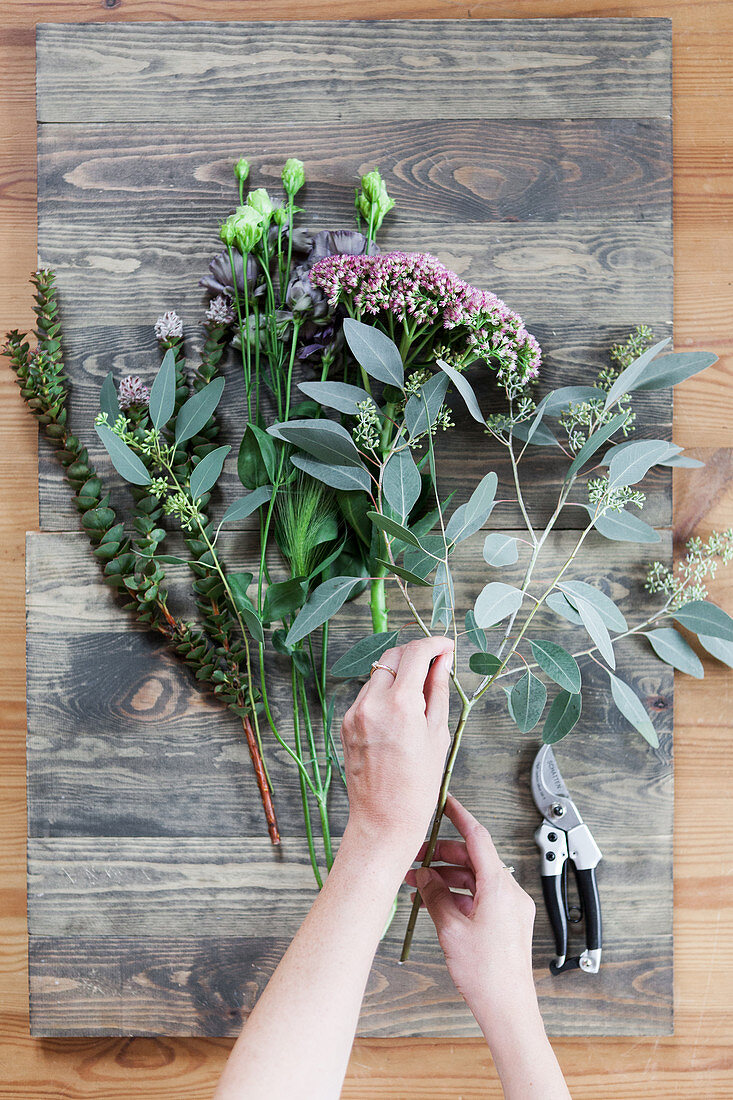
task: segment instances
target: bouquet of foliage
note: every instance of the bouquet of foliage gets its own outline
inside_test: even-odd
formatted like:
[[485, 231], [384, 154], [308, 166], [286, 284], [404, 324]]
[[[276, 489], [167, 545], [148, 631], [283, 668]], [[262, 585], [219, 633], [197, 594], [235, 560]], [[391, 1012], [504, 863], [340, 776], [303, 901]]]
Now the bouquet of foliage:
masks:
[[[675, 572], [654, 562], [646, 586], [663, 596], [658, 611], [631, 626], [601, 587], [567, 575], [592, 530], [609, 539], [653, 544], [660, 536], [635, 513], [645, 501], [638, 486], [651, 467], [696, 465], [667, 440], [634, 440], [633, 393], [672, 386], [714, 362], [706, 353], [667, 354], [644, 328], [613, 349], [611, 365], [589, 386], [560, 387], [537, 400], [532, 391], [540, 372], [540, 348], [519, 317], [494, 295], [471, 286], [426, 253], [381, 253], [375, 239], [392, 202], [378, 170], [363, 176], [356, 197], [358, 228], [308, 234], [294, 225], [304, 173], [301, 161], [289, 160], [282, 171], [283, 199], [274, 199], [262, 188], [246, 193], [249, 165], [236, 163], [240, 204], [220, 228], [222, 245], [203, 281], [209, 298], [197, 366], [188, 376], [180, 319], [171, 311], [155, 325], [163, 360], [150, 386], [137, 377], [103, 384], [96, 429], [116, 469], [134, 488], [129, 526], [120, 521], [86, 450], [68, 429], [58, 304], [51, 272], [36, 273], [37, 348], [18, 332], [9, 333], [6, 349], [28, 404], [57, 448], [105, 579], [139, 618], [167, 638], [174, 650], [242, 721], [273, 843], [279, 839], [263, 740], [265, 731], [284, 749], [298, 773], [311, 862], [318, 884], [323, 879], [313, 825], [313, 810], [318, 814], [326, 870], [333, 858], [328, 812], [329, 788], [343, 773], [333, 733], [335, 699], [330, 679], [363, 676], [399, 633], [389, 628], [385, 584], [394, 583], [420, 632], [447, 631], [472, 648], [469, 667], [482, 678], [473, 692], [464, 687], [455, 668], [452, 681], [461, 706], [424, 862], [432, 859], [461, 736], [475, 704], [496, 686], [504, 690], [509, 713], [521, 732], [530, 732], [543, 719], [550, 687], [556, 689], [542, 727], [543, 741], [556, 742], [576, 726], [582, 707], [582, 660], [599, 663], [619, 711], [654, 746], [657, 738], [643, 703], [616, 673], [615, 644], [630, 634], [644, 634], [658, 657], [686, 673], [702, 676], [700, 659], [672, 622], [694, 631], [707, 651], [730, 664], [733, 659], [733, 619], [706, 599], [705, 579], [733, 555], [733, 531], [689, 542], [687, 558]], [[482, 541], [487, 580], [469, 609], [456, 608], [453, 557], [456, 547], [481, 531], [497, 503], [498, 477], [490, 469], [458, 508], [441, 496], [434, 434], [455, 429], [445, 397], [451, 389], [487, 434], [487, 467], [497, 446], [509, 455], [513, 497], [526, 525], [526, 539], [490, 531]], [[245, 427], [235, 449], [242, 494], [220, 506], [214, 493], [233, 443], [220, 443], [217, 411], [226, 385], [221, 368], [231, 346], [242, 366]], [[551, 519], [537, 531], [524, 500], [521, 462], [533, 447], [552, 447], [567, 459]], [[328, 667], [328, 622], [368, 587], [373, 632]], [[537, 591], [532, 578], [551, 531], [565, 508], [580, 508], [586, 519], [568, 559], [552, 562], [553, 582]], [[225, 560], [220, 531], [255, 516], [260, 540], [251, 571], [242, 572]], [[288, 660], [293, 712], [292, 743], [279, 730], [267, 690], [273, 652]], [[588, 645], [571, 654], [554, 640], [533, 637], [533, 620], [541, 606], [586, 630]], [[187, 566], [199, 619], [184, 621], [169, 610], [166, 567]], [[470, 378], [474, 369], [492, 371], [502, 410], [484, 413]], [[525, 557], [524, 579], [518, 587], [493, 578], [494, 571], [518, 562]], [[186, 554], [169, 554], [163, 546], [177, 525], [182, 531]], [[403, 952], [407, 958], [419, 900], [415, 900]], [[414, 595], [418, 587], [430, 593], [429, 611]]]

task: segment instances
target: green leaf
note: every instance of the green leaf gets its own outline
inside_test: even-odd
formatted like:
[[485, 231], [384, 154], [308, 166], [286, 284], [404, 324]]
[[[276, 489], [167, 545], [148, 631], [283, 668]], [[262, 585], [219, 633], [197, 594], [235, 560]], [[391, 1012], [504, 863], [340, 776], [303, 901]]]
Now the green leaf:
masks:
[[683, 454], [676, 454], [658, 464], [669, 467], [690, 468], [703, 468], [705, 463], [690, 456]]
[[545, 600], [546, 605], [554, 612], [575, 625], [583, 625], [583, 621], [575, 607], [562, 592], [552, 592]]
[[681, 635], [673, 627], [667, 627], [648, 632], [644, 632], [648, 638], [653, 649], [659, 658], [684, 673], [700, 679], [704, 678], [704, 669], [698, 656]]
[[358, 415], [357, 405], [367, 401], [375, 404], [369, 393], [361, 387], [336, 381], [320, 381], [302, 382], [297, 385], [301, 391], [324, 407], [331, 408], [348, 415], [354, 416]]
[[464, 374], [457, 371], [442, 360], [437, 359], [436, 364], [449, 378], [462, 398], [471, 416], [479, 423], [485, 426], [485, 418], [482, 413], [473, 389]]
[[580, 611], [579, 602], [584, 601], [592, 605], [597, 611], [608, 628], [617, 632], [624, 632], [629, 628], [626, 620], [612, 599], [595, 586], [584, 583], [582, 581], [560, 581], [558, 586], [565, 594], [569, 596], [571, 601]]
[[515, 587], [501, 582], [491, 582], [484, 587], [475, 602], [474, 611], [476, 623], [482, 629], [488, 629], [520, 609], [524, 596], [522, 591]]
[[618, 413], [611, 420], [589, 436], [576, 455], [568, 470], [565, 479], [566, 483], [572, 479], [580, 470], [583, 465], [588, 461], [613, 434], [623, 426], [627, 418], [625, 413]]
[[513, 437], [535, 446], [546, 446], [559, 447], [560, 445], [557, 439], [550, 429], [536, 417], [531, 423], [525, 422], [515, 423], [512, 427], [512, 433]]
[[326, 580], [313, 591], [296, 618], [285, 639], [287, 645], [292, 646], [331, 618], [341, 608], [356, 585], [360, 583], [361, 578], [349, 576], [338, 576]]
[[702, 634], [733, 643], [733, 619], [725, 612], [709, 601], [697, 600], [686, 604], [673, 613], [672, 617], [684, 626], [698, 634]]
[[659, 748], [659, 742], [657, 734], [646, 710], [641, 701], [628, 684], [606, 670], [610, 680], [612, 697], [614, 702], [621, 713], [652, 747]]
[[441, 409], [448, 386], [448, 378], [443, 374], [437, 373], [425, 382], [416, 393], [409, 398], [405, 407], [404, 417], [410, 439], [414, 440], [428, 431], [434, 423]]
[[121, 411], [119, 405], [117, 390], [114, 381], [113, 373], [110, 371], [106, 376], [100, 390], [100, 411], [107, 414], [108, 420], [110, 426], [114, 425]]
[[367, 515], [374, 525], [384, 532], [386, 535], [400, 539], [404, 543], [422, 550], [423, 548], [417, 537], [406, 527], [375, 511], [369, 511]]
[[307, 580], [301, 576], [270, 584], [265, 593], [262, 614], [263, 621], [269, 623], [284, 619], [298, 610], [303, 606], [307, 592]]
[[563, 690], [554, 698], [543, 727], [542, 740], [544, 744], [553, 744], [558, 742], [572, 730], [579, 720], [582, 706], [582, 696], [578, 693], [573, 693]]
[[160, 430], [168, 423], [174, 411], [175, 406], [176, 386], [175, 352], [170, 347], [166, 352], [162, 362], [151, 387], [149, 405], [149, 415], [154, 428]]
[[278, 461], [277, 448], [273, 438], [256, 425], [249, 423], [245, 428], [238, 454], [237, 468], [239, 479], [245, 488], [254, 489], [274, 483], [277, 479]]
[[666, 441], [658, 440], [647, 440], [631, 443], [613, 456], [609, 462], [608, 473], [609, 488], [613, 490], [634, 484], [643, 479], [651, 468], [660, 461], [680, 452], [679, 447]]
[[485, 677], [493, 676], [501, 666], [501, 660], [493, 654], [486, 652], [481, 651], [471, 654], [469, 660], [469, 667], [472, 672]]
[[581, 674], [577, 663], [573, 656], [560, 645], [554, 642], [546, 640], [530, 641], [531, 649], [535, 660], [545, 673], [564, 690], [573, 694], [578, 694], [581, 689]]
[[479, 531], [490, 515], [494, 507], [496, 490], [498, 483], [497, 475], [493, 472], [489, 472], [482, 479], [466, 503], [458, 507], [450, 518], [446, 526], [446, 539], [450, 542], [456, 543], [462, 541]]
[[606, 398], [605, 407], [606, 411], [621, 397], [637, 388], [649, 364], [670, 341], [669, 337], [664, 339], [645, 351], [620, 374], [611, 387]]
[[705, 650], [718, 660], [733, 668], [733, 643], [708, 635], [699, 634], [698, 639]]
[[332, 550], [324, 560], [320, 562], [310, 573], [308, 578], [309, 582], [318, 576], [323, 576], [333, 563], [337, 561], [343, 552], [347, 536], [344, 536], [334, 550]]
[[496, 568], [513, 564], [518, 560], [518, 544], [516, 538], [499, 533], [492, 533], [486, 536], [483, 549], [483, 557], [488, 565]]
[[94, 425], [98, 435], [109, 455], [115, 469], [125, 480], [135, 485], [148, 485], [151, 481], [150, 475], [139, 457], [105, 424]]
[[184, 559], [174, 555], [155, 555], [155, 561], [159, 563], [175, 565], [185, 565], [189, 564], [189, 559]]
[[231, 504], [224, 514], [219, 525], [236, 521], [246, 518], [271, 498], [272, 494], [272, 487], [268, 485], [259, 487], [245, 496], [238, 499]]
[[380, 658], [386, 650], [392, 647], [398, 638], [400, 630], [394, 630], [370, 635], [358, 641], [343, 654], [333, 665], [330, 674], [337, 678], [346, 679], [365, 676], [370, 673], [372, 664]]
[[429, 587], [429, 582], [418, 574], [400, 566], [378, 558], [376, 558], [377, 563], [384, 566], [392, 573], [409, 583], [424, 587]]
[[615, 669], [615, 655], [608, 630], [598, 610], [590, 603], [583, 599], [577, 599], [577, 609], [585, 629], [610, 667]]
[[428, 577], [437, 567], [438, 560], [445, 556], [445, 546], [442, 536], [437, 534], [422, 536], [420, 549], [406, 547], [404, 558], [405, 567], [412, 572], [424, 578]]
[[221, 473], [225, 459], [232, 448], [228, 445], [219, 447], [205, 455], [194, 468], [190, 476], [189, 489], [191, 497], [194, 501], [199, 499], [213, 487]]
[[444, 561], [438, 563], [432, 592], [433, 604], [431, 627], [441, 624], [449, 628], [453, 620], [455, 597], [453, 582], [451, 571]]
[[382, 491], [388, 503], [404, 522], [420, 496], [422, 488], [422, 480], [409, 447], [392, 453], [385, 464], [382, 480]]
[[183, 405], [177, 415], [175, 425], [175, 443], [180, 443], [196, 435], [204, 428], [215, 411], [221, 399], [223, 393], [225, 382], [223, 378], [219, 377], [214, 379], [200, 390], [192, 395]]
[[662, 389], [672, 387], [706, 369], [718, 361], [718, 357], [711, 352], [692, 352], [671, 353], [658, 359], [645, 370], [641, 379], [634, 387], [637, 391]]
[[543, 682], [528, 670], [513, 687], [508, 699], [509, 710], [512, 717], [521, 732], [526, 733], [532, 730], [540, 720], [547, 698], [547, 691]]
[[544, 408], [544, 416], [558, 417], [572, 405], [576, 405], [595, 400], [605, 399], [607, 392], [597, 387], [583, 386], [565, 386], [549, 392], [543, 400], [547, 403]]
[[488, 644], [485, 632], [477, 625], [474, 613], [472, 609], [466, 612], [465, 621], [466, 632], [471, 643], [476, 649], [483, 652], [487, 652], [488, 648]]
[[268, 434], [291, 443], [323, 463], [361, 467], [362, 463], [357, 449], [349, 432], [339, 424], [330, 420], [294, 420], [276, 424], [267, 429]]
[[404, 385], [404, 368], [398, 348], [389, 338], [377, 328], [351, 318], [346, 318], [343, 323], [343, 332], [349, 347], [357, 362], [372, 377], [384, 383], [391, 384], [402, 390]]
[[[655, 543], [661, 541], [661, 535], [652, 527], [635, 515], [625, 510], [617, 511], [609, 510], [603, 515], [597, 517], [594, 521], [594, 525], [599, 534], [610, 540], [643, 543]], [[596, 511], [591, 507], [586, 506], [592, 520]]]
[[345, 466], [322, 462], [309, 456], [296, 454], [291, 456], [292, 464], [312, 477], [335, 489], [350, 491], [370, 492], [371, 486], [371, 480], [367, 469], [361, 465], [357, 466], [353, 465]]
[[242, 573], [227, 574], [227, 579], [235, 606], [247, 628], [255, 641], [261, 645], [264, 641], [264, 634], [261, 621], [247, 593], [248, 588], [253, 578], [252, 573]]

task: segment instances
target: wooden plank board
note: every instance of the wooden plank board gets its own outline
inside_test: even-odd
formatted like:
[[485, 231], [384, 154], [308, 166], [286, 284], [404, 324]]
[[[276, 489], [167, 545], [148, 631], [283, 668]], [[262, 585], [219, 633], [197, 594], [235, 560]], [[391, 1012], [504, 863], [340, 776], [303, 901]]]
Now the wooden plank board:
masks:
[[[496, 291], [521, 313], [545, 350], [545, 385], [591, 381], [610, 343], [640, 321], [662, 336], [671, 333], [671, 160], [669, 106], [669, 25], [665, 20], [454, 23], [46, 26], [38, 34], [39, 252], [58, 271], [73, 386], [72, 424], [98, 458], [91, 424], [105, 372], [151, 374], [157, 357], [150, 324], [166, 308], [176, 308], [192, 333], [202, 313], [198, 280], [217, 245], [215, 226], [233, 206], [228, 164], [244, 152], [264, 182], [290, 153], [306, 160], [313, 228], [331, 227], [349, 216], [344, 199], [354, 176], [378, 160], [399, 207], [385, 224], [383, 247], [433, 251], [467, 278]], [[282, 753], [270, 751], [288, 860], [277, 867], [259, 839], [261, 812], [237, 722], [210, 702], [154, 640], [126, 623], [97, 577], [57, 468], [41, 449], [41, 521], [49, 532], [29, 540], [29, 827], [32, 1026], [35, 1034], [120, 1033], [229, 1034], [236, 1030], [308, 903], [296, 784]], [[603, 868], [609, 963], [594, 986], [551, 982], [544, 969], [549, 952], [547, 921], [539, 919], [536, 965], [546, 1019], [553, 1034], [662, 1033], [671, 1029], [671, 677], [638, 641], [628, 642], [622, 674], [640, 691], [663, 737], [654, 754], [610, 711], [600, 669], [589, 669], [584, 734], [567, 744], [569, 783], [608, 856]], [[531, 836], [537, 821], [526, 781], [536, 741], [516, 736], [497, 698], [483, 707], [456, 772], [456, 787], [512, 853], [526, 887], [538, 887]], [[398, 927], [380, 950], [360, 1026], [363, 1035], [461, 1035], [475, 1032], [449, 985], [430, 928], [423, 924], [411, 967], [396, 968]], [[642, 604], [643, 549], [596, 540], [582, 579], [599, 578], [636, 613]], [[444, 488], [462, 499], [493, 460], [487, 439], [460, 420], [466, 449], [457, 460], [445, 438]], [[666, 395], [645, 395], [638, 409], [641, 435], [671, 435], [671, 405]], [[544, 450], [530, 467], [530, 507], [540, 520], [558, 469]], [[667, 472], [653, 479], [646, 517], [664, 527], [671, 517], [671, 480]], [[363, 602], [336, 620], [333, 656], [367, 630]], [[461, 566], [461, 598], [468, 606], [485, 578], [468, 554]], [[267, 71], [272, 88], [266, 117], [251, 90]], [[512, 509], [497, 509], [491, 526], [511, 530], [519, 521]], [[273, 676], [273, 697], [288, 735], [287, 701]], [[345, 798], [337, 791], [332, 812], [336, 833], [345, 824]], [[180, 900], [187, 888], [204, 925], [194, 927]], [[244, 565], [249, 546], [247, 529], [232, 535]], [[232, 56], [246, 46], [248, 60], [232, 82]], [[546, 619], [541, 628], [569, 639], [573, 630]], [[572, 530], [557, 531], [552, 553], [570, 545]], [[238, 927], [236, 909], [245, 898], [251, 923]], [[668, 534], [651, 555], [670, 560]], [[314, 88], [327, 58], [333, 81]], [[234, 414], [225, 425], [234, 438], [241, 427]], [[235, 885], [238, 858], [248, 873]]]
[[670, 51], [671, 23], [667, 20], [480, 20], [450, 21], [319, 22], [285, 23], [89, 24], [82, 33], [74, 24], [39, 24], [37, 31], [37, 119], [56, 122], [165, 121], [169, 118], [210, 123], [213, 117], [242, 117], [255, 122], [339, 121], [345, 116], [360, 121], [404, 119], [650, 117], [671, 114]]

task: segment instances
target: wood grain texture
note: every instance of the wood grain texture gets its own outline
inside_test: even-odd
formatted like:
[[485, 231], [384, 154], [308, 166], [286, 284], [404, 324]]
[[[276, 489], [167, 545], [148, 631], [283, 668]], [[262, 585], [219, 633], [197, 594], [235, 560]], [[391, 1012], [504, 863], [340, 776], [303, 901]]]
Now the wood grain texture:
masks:
[[[576, 1100], [636, 1100], [642, 1095], [650, 1100], [729, 1100], [733, 1087], [730, 992], [733, 981], [733, 900], [727, 862], [733, 814], [725, 779], [728, 763], [732, 698], [730, 674], [707, 657], [704, 682], [679, 678], [676, 695], [675, 1036], [667, 1039], [564, 1039], [554, 1044]], [[146, 1100], [200, 1100], [210, 1097], [231, 1045], [228, 1040], [117, 1038], [37, 1041], [29, 1038], [25, 919], [24, 531], [36, 525], [35, 431], [14, 390], [8, 369], [0, 369], [0, 424], [5, 445], [0, 455], [0, 555], [3, 563], [0, 707], [4, 771], [0, 794], [4, 863], [0, 909], [0, 1015], [3, 1100], [125, 1100], [133, 1094]], [[697, 457], [725, 462], [733, 436], [730, 396], [729, 288], [724, 274], [731, 262], [728, 183], [733, 91], [725, 78], [733, 60], [733, 15], [729, 4], [709, 0], [627, 1], [611, 5], [605, 0], [547, 0], [523, 7], [526, 16], [668, 16], [673, 20], [675, 60], [675, 333], [678, 347], [713, 349], [722, 357], [719, 366], [679, 388], [675, 409], [675, 439], [682, 445], [708, 449]], [[0, 149], [0, 315], [3, 329], [31, 322], [26, 277], [35, 265], [35, 159], [34, 22], [49, 16], [47, 0], [5, 0], [0, 13], [0, 123], [5, 140]], [[460, 1095], [465, 1100], [500, 1099], [502, 1092], [485, 1046], [480, 1040], [370, 1040], [357, 1041], [343, 1093], [344, 1100], [439, 1100]], [[77, 21], [212, 18], [211, 5], [197, 0], [123, 0], [110, 10], [94, 0], [65, 0], [53, 13]], [[443, 0], [375, 0], [370, 12], [378, 18], [466, 17], [470, 7]], [[296, 14], [290, 0], [219, 1], [214, 13], [221, 18], [291, 18]], [[731, 522], [731, 493], [713, 501], [701, 521], [703, 531]], [[515, 0], [471, 6], [474, 15], [516, 16]], [[713, 599], [730, 609], [733, 593], [724, 572], [713, 588]], [[679, 500], [696, 502], [687, 471], [674, 475]], [[319, 19], [334, 16], [332, 0], [312, 0], [307, 13]], [[358, 18], [364, 6], [345, 0], [338, 14]]]
[[[188, 122], [210, 120], [212, 114], [237, 114], [252, 121], [339, 121], [345, 114], [355, 119], [518, 117], [668, 117], [671, 109], [670, 56], [671, 27], [668, 21], [480, 21], [441, 23], [424, 20], [403, 24], [398, 22], [209, 24], [107, 27], [104, 23], [90, 26], [82, 39], [73, 26], [47, 24], [38, 26], [38, 120], [44, 122], [163, 121], [172, 115]], [[486, 99], [486, 80], [490, 80], [494, 94]]]

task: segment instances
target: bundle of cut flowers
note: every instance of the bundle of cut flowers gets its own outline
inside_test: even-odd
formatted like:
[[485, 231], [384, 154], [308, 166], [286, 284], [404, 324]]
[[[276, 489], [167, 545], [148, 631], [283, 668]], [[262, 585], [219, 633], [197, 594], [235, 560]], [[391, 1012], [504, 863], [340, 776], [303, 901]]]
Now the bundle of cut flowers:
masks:
[[[695, 632], [704, 650], [730, 665], [733, 661], [733, 619], [707, 599], [706, 579], [733, 556], [733, 531], [693, 540], [676, 571], [654, 562], [645, 587], [661, 599], [644, 621], [630, 625], [599, 583], [577, 581], [568, 574], [592, 531], [608, 539], [654, 544], [660, 535], [637, 515], [645, 500], [639, 485], [654, 466], [699, 466], [668, 441], [634, 438], [634, 393], [673, 386], [715, 362], [707, 353], [671, 353], [643, 327], [612, 349], [609, 364], [591, 383], [534, 394], [541, 371], [541, 350], [520, 317], [491, 292], [471, 286], [432, 256], [418, 252], [381, 252], [376, 239], [393, 202], [377, 169], [363, 176], [356, 197], [357, 228], [309, 233], [295, 224], [305, 177], [302, 162], [291, 158], [282, 169], [283, 196], [247, 189], [249, 164], [235, 164], [240, 203], [220, 227], [221, 248], [201, 282], [208, 300], [196, 365], [187, 366], [181, 319], [171, 310], [155, 322], [162, 362], [148, 377], [105, 378], [95, 427], [112, 465], [132, 489], [133, 508], [121, 518], [101, 473], [68, 424], [59, 303], [52, 272], [35, 273], [36, 344], [17, 331], [8, 334], [5, 348], [28, 406], [57, 451], [105, 581], [118, 593], [122, 606], [163, 637], [194, 674], [242, 723], [271, 839], [280, 841], [268, 761], [271, 744], [283, 750], [297, 772], [312, 868], [319, 886], [333, 859], [328, 793], [344, 776], [334, 731], [335, 681], [363, 676], [400, 634], [390, 627], [386, 585], [394, 585], [418, 632], [450, 632], [481, 681], [469, 691], [454, 668], [452, 679], [460, 708], [424, 862], [432, 860], [455, 761], [470, 714], [488, 691], [503, 689], [509, 714], [522, 734], [542, 725], [542, 740], [553, 744], [573, 731], [581, 717], [584, 661], [602, 668], [614, 704], [652, 747], [659, 743], [643, 701], [616, 671], [616, 655], [629, 635], [643, 635], [658, 658], [695, 677], [703, 674], [700, 658], [677, 627]], [[487, 471], [462, 504], [440, 496], [440, 453], [461, 447], [461, 421], [467, 416], [482, 425]], [[550, 448], [567, 463], [548, 522], [537, 529], [526, 505], [522, 459], [536, 447]], [[373, 630], [331, 664], [328, 651], [330, 621], [367, 590]], [[454, 550], [468, 539], [476, 539], [487, 575], [470, 608], [456, 607]], [[223, 442], [217, 412], [227, 389], [223, 369], [232, 348], [243, 380], [244, 428], [240, 437]], [[551, 560], [551, 583], [537, 587], [534, 573], [562, 512], [578, 508], [585, 519], [565, 560]], [[221, 529], [251, 517], [258, 526], [258, 550], [246, 572], [227, 561]], [[584, 629], [588, 643], [572, 654], [555, 640], [536, 636], [533, 623], [542, 607]], [[270, 700], [275, 655], [286, 659], [292, 706], [292, 737], [280, 730]], [[183, 618], [169, 609], [168, 569], [184, 566], [190, 575], [196, 619]], [[495, 507], [510, 502], [519, 508], [527, 534], [481, 533]], [[242, 493], [224, 501], [219, 486], [225, 460], [234, 447]], [[500, 409], [486, 412], [476, 392], [475, 379], [489, 370]], [[500, 488], [490, 464], [500, 449], [508, 455], [511, 483]], [[524, 579], [516, 586], [494, 578], [521, 559]], [[402, 954], [407, 958], [420, 898], [415, 899]], [[165, 546], [179, 529], [186, 551], [172, 555]], [[413, 593], [427, 589], [429, 610]], [[436, 451], [436, 433], [447, 437]]]

